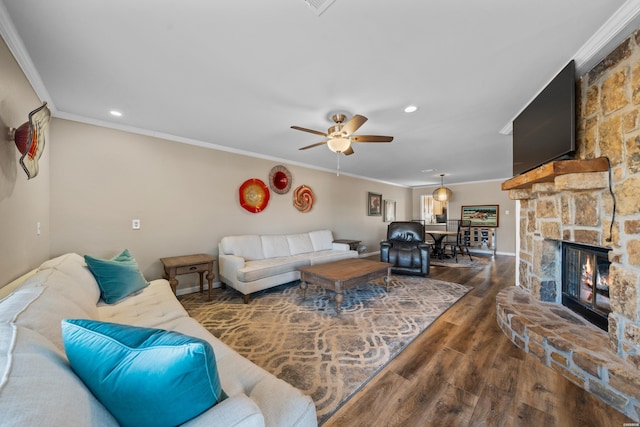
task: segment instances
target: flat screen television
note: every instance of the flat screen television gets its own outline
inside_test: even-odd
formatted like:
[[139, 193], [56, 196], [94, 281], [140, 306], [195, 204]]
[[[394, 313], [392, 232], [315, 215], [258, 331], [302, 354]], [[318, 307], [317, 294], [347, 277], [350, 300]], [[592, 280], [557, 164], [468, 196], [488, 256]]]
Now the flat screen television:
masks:
[[572, 59], [559, 73], [521, 113], [513, 120], [513, 176], [519, 175], [553, 160], [564, 158], [571, 158], [575, 151], [576, 108], [575, 101], [576, 82], [575, 77], [575, 63]]

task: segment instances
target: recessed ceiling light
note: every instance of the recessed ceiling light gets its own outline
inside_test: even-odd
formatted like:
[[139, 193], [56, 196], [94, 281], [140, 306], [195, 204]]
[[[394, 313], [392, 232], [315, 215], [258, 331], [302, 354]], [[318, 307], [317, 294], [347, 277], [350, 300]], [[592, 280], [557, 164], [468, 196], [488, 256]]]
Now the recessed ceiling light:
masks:
[[404, 108], [404, 112], [409, 113], [410, 113], [414, 112], [418, 110], [418, 107], [413, 105], [410, 105]]
[[111, 109], [110, 114], [116, 117], [121, 117], [122, 115], [122, 113], [118, 111], [114, 110], [112, 110]]

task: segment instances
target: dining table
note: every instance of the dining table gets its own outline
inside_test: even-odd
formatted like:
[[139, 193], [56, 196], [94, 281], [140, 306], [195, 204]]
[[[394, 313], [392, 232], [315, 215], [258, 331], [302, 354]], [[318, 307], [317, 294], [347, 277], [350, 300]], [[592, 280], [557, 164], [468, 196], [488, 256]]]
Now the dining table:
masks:
[[458, 231], [438, 230], [425, 230], [425, 234], [429, 234], [432, 238], [434, 242], [433, 249], [433, 255], [441, 259], [444, 257], [444, 250], [442, 246], [442, 242], [446, 236], [456, 236], [458, 233]]

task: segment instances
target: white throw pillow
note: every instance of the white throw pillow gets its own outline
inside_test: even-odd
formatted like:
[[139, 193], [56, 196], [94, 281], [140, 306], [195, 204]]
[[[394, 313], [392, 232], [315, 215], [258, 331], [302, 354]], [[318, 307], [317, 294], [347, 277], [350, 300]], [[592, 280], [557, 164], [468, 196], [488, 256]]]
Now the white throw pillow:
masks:
[[264, 259], [261, 239], [259, 235], [239, 235], [237, 236], [227, 236], [222, 238], [221, 246], [225, 254], [239, 256], [247, 260], [253, 260]]
[[289, 245], [286, 236], [282, 235], [262, 235], [261, 238], [264, 256], [266, 259], [270, 258], [290, 256], [291, 255]]
[[308, 233], [300, 233], [302, 234], [287, 235], [288, 244], [292, 255], [296, 255], [306, 253], [310, 253], [314, 251], [312, 243]]
[[332, 249], [333, 241], [333, 236], [331, 230], [318, 230], [309, 232], [309, 234], [313, 247], [315, 251], [328, 250]]

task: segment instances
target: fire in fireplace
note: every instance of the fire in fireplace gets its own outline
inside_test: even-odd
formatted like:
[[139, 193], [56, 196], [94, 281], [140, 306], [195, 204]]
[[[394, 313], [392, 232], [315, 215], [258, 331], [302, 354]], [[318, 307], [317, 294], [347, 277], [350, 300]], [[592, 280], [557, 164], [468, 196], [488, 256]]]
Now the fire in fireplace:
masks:
[[585, 245], [567, 242], [562, 242], [562, 304], [566, 306], [600, 328], [606, 331], [608, 327], [608, 315], [610, 311], [609, 284], [609, 271], [608, 248]]

